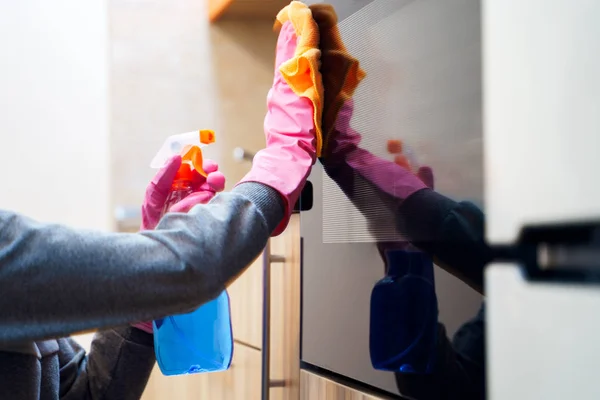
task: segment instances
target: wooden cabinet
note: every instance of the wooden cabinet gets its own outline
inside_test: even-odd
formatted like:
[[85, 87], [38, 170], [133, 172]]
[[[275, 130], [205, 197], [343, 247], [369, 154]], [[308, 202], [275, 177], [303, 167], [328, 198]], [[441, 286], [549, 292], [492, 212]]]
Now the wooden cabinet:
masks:
[[290, 0], [208, 0], [208, 14], [210, 22], [215, 22], [220, 19], [225, 18], [246, 19], [250, 20], [263, 19], [269, 20], [273, 22], [278, 12], [290, 2]]
[[233, 329], [233, 334], [236, 341], [236, 345], [247, 345], [256, 349], [260, 349], [262, 345], [262, 327], [261, 323], [263, 299], [262, 284], [263, 271], [262, 254], [236, 281], [232, 283], [228, 289], [231, 302], [231, 310]]
[[229, 370], [217, 373], [169, 377], [164, 377], [156, 366], [144, 394], [141, 400], [166, 400], [170, 399], [185, 400], [228, 399], [260, 399], [260, 370], [261, 360], [260, 351], [244, 346], [236, 346], [231, 366]]
[[348, 387], [307, 371], [302, 370], [300, 375], [301, 383], [301, 391], [300, 400], [384, 400], [384, 397], [379, 397], [361, 392]]
[[301, 276], [300, 259], [300, 215], [293, 215], [287, 229], [281, 236], [271, 239], [271, 254], [284, 256], [284, 262], [271, 264], [271, 359], [270, 378], [272, 385], [270, 392], [271, 400], [295, 400], [299, 399], [300, 383], [300, 281]]

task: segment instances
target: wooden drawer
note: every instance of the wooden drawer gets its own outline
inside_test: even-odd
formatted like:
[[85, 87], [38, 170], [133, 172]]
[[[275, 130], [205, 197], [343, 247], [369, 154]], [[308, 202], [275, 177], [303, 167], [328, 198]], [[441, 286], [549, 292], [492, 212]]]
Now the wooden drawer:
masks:
[[300, 215], [293, 215], [285, 232], [281, 235], [271, 239], [271, 255], [284, 256], [285, 262], [271, 264], [271, 351], [270, 380], [278, 384], [270, 389], [271, 400], [298, 400], [300, 388], [299, 376], [300, 370], [299, 364], [300, 352], [300, 231]]
[[228, 291], [230, 297], [233, 331], [233, 335], [235, 340], [244, 344], [260, 349], [262, 344], [262, 306], [263, 302], [262, 283], [262, 254], [240, 277], [229, 286]]
[[302, 370], [300, 375], [301, 385], [300, 400], [383, 400], [386, 398], [378, 397], [358, 391], [328, 379], [304, 370]]
[[195, 400], [218, 399], [238, 400], [259, 399], [261, 387], [260, 372], [261, 360], [260, 351], [241, 345], [236, 345], [232, 364], [229, 370], [217, 373], [164, 377], [156, 365], [144, 394], [141, 400], [167, 400], [171, 399], [184, 400]]

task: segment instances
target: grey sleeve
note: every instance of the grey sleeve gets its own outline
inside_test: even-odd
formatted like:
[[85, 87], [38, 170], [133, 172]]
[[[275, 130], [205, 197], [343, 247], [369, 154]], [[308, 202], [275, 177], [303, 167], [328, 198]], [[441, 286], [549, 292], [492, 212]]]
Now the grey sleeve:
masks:
[[190, 310], [214, 298], [260, 254], [271, 234], [283, 217], [283, 202], [279, 194], [267, 186], [255, 183], [244, 183], [231, 192], [218, 195], [209, 204], [196, 206], [188, 213], [170, 213], [162, 219], [156, 230], [132, 234], [74, 230], [63, 226], [38, 223], [14, 213], [0, 210], [0, 344], [67, 335], [88, 329], [127, 325], [131, 322], [154, 319]]
[[90, 353], [86, 356], [85, 351], [71, 339], [59, 339], [59, 352], [61, 372], [60, 385], [60, 398], [64, 400], [92, 400], [109, 399], [138, 400], [142, 396], [155, 362], [155, 356], [152, 335], [137, 329], [129, 327], [113, 329], [97, 333], [93, 340]]

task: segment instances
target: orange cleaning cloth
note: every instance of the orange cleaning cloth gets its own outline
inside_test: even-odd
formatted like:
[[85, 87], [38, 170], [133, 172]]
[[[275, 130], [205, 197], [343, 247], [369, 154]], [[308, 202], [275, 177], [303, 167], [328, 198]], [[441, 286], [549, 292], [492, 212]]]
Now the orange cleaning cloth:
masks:
[[274, 28], [277, 32], [285, 22], [290, 21], [298, 38], [295, 56], [281, 65], [279, 69], [284, 79], [297, 96], [308, 98], [312, 102], [314, 111], [314, 120], [316, 131], [316, 153], [319, 158], [322, 152], [323, 137], [321, 128], [324, 92], [322, 79], [319, 70], [319, 60], [321, 53], [319, 46], [319, 29], [308, 6], [298, 1], [293, 1], [278, 13]]
[[321, 126], [323, 138], [323, 148], [322, 155], [326, 157], [328, 150], [327, 146], [328, 140], [334, 132], [335, 123], [339, 112], [343, 104], [352, 97], [359, 83], [367, 74], [360, 68], [358, 60], [350, 55], [343, 43], [337, 23], [338, 19], [333, 6], [326, 4], [316, 4], [309, 7], [312, 12], [312, 17], [317, 23], [320, 34], [321, 66], [320, 70], [324, 87], [324, 96]]

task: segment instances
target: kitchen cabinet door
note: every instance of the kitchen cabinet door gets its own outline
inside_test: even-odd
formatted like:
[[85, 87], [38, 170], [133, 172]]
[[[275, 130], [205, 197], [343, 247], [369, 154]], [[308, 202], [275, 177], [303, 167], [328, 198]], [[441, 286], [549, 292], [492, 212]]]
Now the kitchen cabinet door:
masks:
[[257, 349], [261, 349], [262, 345], [262, 314], [263, 294], [262, 290], [263, 286], [262, 281], [263, 275], [262, 254], [240, 277], [229, 286], [228, 291], [231, 303], [231, 313], [234, 339], [238, 342], [248, 345]]
[[260, 351], [241, 345], [235, 345], [234, 355], [230, 369], [224, 372], [167, 377], [162, 375], [157, 366], [153, 372], [143, 396], [141, 400], [167, 400], [171, 399], [184, 400], [194, 400], [217, 399], [237, 400], [260, 399], [260, 368], [261, 362]]
[[379, 397], [358, 391], [328, 379], [304, 370], [301, 370], [301, 391], [300, 400], [384, 400], [384, 397]]
[[272, 256], [282, 256], [284, 260], [282, 263], [271, 263], [271, 335], [270, 339], [271, 351], [270, 380], [272, 384], [270, 394], [272, 400], [297, 400], [300, 392], [300, 254], [301, 243], [300, 239], [300, 215], [292, 215], [288, 228], [279, 236], [271, 239], [270, 251]]

